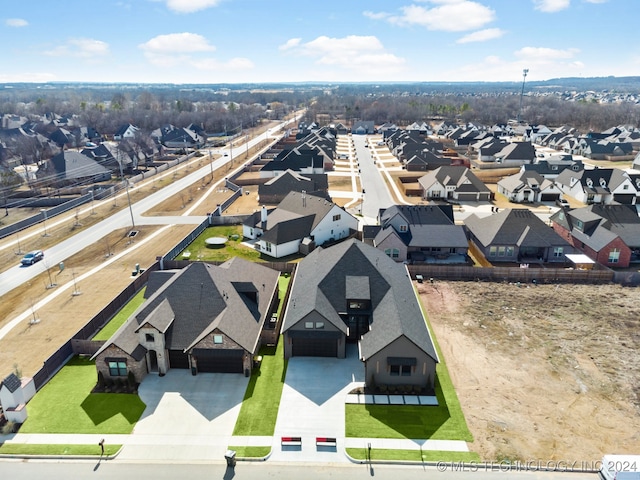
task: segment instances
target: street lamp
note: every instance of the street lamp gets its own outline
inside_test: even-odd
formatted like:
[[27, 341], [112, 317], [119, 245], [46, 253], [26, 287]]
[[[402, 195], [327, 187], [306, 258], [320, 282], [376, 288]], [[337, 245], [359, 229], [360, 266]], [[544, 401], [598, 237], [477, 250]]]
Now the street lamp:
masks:
[[122, 180], [125, 182], [125, 186], [128, 204], [130, 212], [132, 224], [132, 230], [135, 230], [135, 223], [131, 203], [129, 191], [129, 184], [128, 180], [124, 178], [122, 163], [120, 155], [120, 153], [118, 150], [118, 162], [120, 170]]
[[213, 165], [211, 151], [210, 149], [208, 152], [209, 153], [209, 157], [211, 173], [211, 181], [213, 181]]
[[47, 216], [46, 213], [46, 209], [41, 209], [40, 211], [43, 215], [43, 237], [46, 237], [51, 236], [47, 233], [46, 224], [46, 220]]

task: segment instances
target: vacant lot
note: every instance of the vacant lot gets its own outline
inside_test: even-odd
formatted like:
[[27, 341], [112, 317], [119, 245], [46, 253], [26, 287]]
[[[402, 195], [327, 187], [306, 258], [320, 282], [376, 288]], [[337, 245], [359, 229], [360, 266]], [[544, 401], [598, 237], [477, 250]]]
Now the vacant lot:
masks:
[[419, 285], [419, 291], [444, 355], [470, 429], [476, 441], [469, 447], [485, 459], [591, 461], [600, 459], [603, 453], [633, 453], [640, 450], [639, 382], [640, 378], [640, 360], [636, 348], [640, 335], [640, 300], [638, 290], [612, 285], [543, 285], [535, 286], [473, 282], [436, 282]]

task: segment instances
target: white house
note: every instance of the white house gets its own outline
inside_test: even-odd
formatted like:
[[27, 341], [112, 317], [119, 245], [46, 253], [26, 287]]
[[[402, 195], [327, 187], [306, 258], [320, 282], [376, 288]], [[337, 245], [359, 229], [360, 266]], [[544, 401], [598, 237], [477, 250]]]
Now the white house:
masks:
[[243, 235], [247, 238], [256, 239], [255, 248], [266, 255], [276, 258], [282, 257], [300, 252], [307, 253], [317, 246], [330, 242], [345, 238], [358, 229], [358, 222], [356, 218], [328, 200], [301, 192], [290, 192], [273, 211], [268, 212], [264, 207], [246, 221], [243, 225]]

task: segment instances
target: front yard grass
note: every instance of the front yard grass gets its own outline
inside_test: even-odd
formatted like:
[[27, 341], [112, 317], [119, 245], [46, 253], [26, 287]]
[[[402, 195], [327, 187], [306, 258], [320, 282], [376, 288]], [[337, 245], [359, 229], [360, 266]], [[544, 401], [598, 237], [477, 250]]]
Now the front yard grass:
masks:
[[270, 436], [274, 434], [279, 405], [283, 388], [286, 369], [283, 350], [283, 340], [281, 336], [277, 347], [264, 347], [259, 351], [263, 358], [260, 367], [253, 370], [243, 401], [233, 435], [240, 436]]
[[144, 293], [147, 287], [145, 286], [115, 315], [91, 340], [105, 341], [109, 339], [126, 321], [133, 313], [144, 301]]
[[431, 328], [424, 307], [417, 297], [440, 360], [436, 367], [435, 393], [438, 400], [438, 406], [388, 405], [366, 405], [350, 404], [346, 405], [346, 420], [345, 431], [347, 437], [392, 438], [429, 439], [474, 441], [468, 427], [439, 346]]
[[[89, 445], [83, 444], [72, 444], [68, 445], [60, 444], [5, 444], [0, 447], [0, 454], [9, 455], [39, 455], [58, 456], [62, 455], [75, 456], [97, 456], [101, 455], [101, 448], [96, 444]], [[123, 445], [104, 445], [104, 455], [108, 456], [115, 455]]]
[[267, 456], [271, 451], [271, 447], [261, 446], [262, 447], [239, 446], [229, 446], [228, 449], [235, 451], [237, 457], [248, 458], [263, 458]]
[[479, 462], [480, 458], [478, 454], [471, 452], [437, 451], [431, 450], [406, 450], [384, 449], [371, 449], [370, 453], [370, 457], [367, 456], [368, 452], [366, 448], [347, 448], [346, 453], [353, 458], [357, 460], [385, 460], [402, 461], [425, 462], [443, 461], [464, 462]]
[[40, 390], [28, 404], [29, 417], [20, 429], [20, 433], [130, 434], [146, 406], [137, 395], [104, 393], [96, 394], [90, 393], [96, 383], [97, 375], [94, 362], [84, 358], [74, 357]]

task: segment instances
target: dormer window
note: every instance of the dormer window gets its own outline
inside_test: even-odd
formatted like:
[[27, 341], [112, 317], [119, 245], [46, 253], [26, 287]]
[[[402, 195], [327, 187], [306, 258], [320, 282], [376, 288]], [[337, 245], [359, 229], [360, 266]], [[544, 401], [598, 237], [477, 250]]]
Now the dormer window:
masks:
[[592, 188], [593, 186], [593, 182], [591, 178], [588, 178], [587, 177], [586, 182], [587, 187]]
[[408, 228], [408, 226], [404, 224], [399, 226], [399, 231], [402, 232], [407, 232]]
[[601, 177], [599, 180], [599, 183], [602, 188], [606, 188], [606, 181], [605, 179]]

